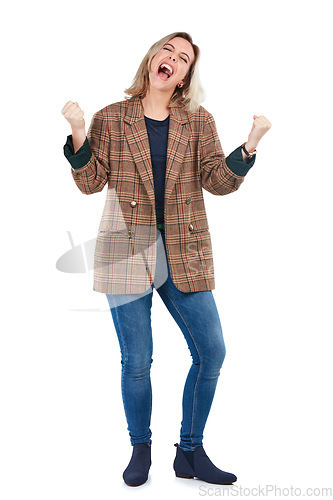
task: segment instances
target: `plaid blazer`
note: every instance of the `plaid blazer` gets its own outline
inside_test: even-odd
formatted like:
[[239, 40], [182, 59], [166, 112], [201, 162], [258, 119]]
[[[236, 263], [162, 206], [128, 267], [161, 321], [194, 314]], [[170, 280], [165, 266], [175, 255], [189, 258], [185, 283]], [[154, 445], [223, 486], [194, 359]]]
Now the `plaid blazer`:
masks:
[[[154, 281], [156, 262], [156, 239], [159, 234], [156, 223], [154, 183], [149, 143], [142, 104], [140, 97], [133, 97], [105, 106], [93, 115], [85, 143], [90, 147], [88, 156], [80, 167], [72, 161], [71, 173], [78, 188], [85, 194], [98, 193], [107, 184], [106, 199], [98, 230], [94, 256], [94, 270], [93, 289], [98, 292], [112, 294], [132, 294], [145, 292]], [[205, 208], [202, 188], [215, 195], [226, 195], [238, 189], [255, 160], [255, 155], [249, 163], [243, 160], [240, 146], [230, 156], [233, 161], [228, 165], [220, 143], [213, 116], [202, 106], [190, 115], [183, 107], [172, 104], [170, 110], [165, 187], [164, 221], [166, 250], [172, 281], [180, 291], [189, 292], [211, 290], [215, 288], [213, 255], [210, 233]], [[83, 146], [73, 157], [79, 159]]]

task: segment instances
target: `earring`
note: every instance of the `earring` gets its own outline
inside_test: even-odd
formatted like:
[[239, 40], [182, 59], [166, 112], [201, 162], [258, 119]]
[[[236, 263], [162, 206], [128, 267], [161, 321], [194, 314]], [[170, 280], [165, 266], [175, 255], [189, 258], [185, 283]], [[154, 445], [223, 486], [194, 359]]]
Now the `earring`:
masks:
[[181, 86], [182, 88], [184, 84], [182, 83], [178, 83], [177, 86], [181, 88]]

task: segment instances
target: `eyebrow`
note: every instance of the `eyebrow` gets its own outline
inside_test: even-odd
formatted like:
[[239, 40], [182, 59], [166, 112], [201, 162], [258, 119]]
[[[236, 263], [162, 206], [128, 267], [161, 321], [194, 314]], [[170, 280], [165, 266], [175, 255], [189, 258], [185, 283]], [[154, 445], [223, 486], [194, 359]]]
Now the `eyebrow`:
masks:
[[[187, 56], [190, 62], [190, 60], [191, 60], [189, 56], [184, 52], [180, 52], [183, 54]], [[169, 45], [175, 49], [175, 48], [171, 43], [167, 43], [164, 45]]]

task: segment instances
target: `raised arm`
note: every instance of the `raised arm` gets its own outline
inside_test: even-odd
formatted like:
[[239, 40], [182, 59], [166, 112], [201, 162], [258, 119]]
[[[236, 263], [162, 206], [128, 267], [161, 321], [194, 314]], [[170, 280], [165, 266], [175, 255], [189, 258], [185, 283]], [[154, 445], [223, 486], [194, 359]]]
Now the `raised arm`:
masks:
[[71, 125], [72, 129], [72, 134], [67, 137], [67, 141], [64, 147], [64, 154], [70, 163], [72, 176], [76, 184], [82, 193], [87, 194], [92, 194], [101, 191], [104, 187], [108, 180], [108, 175], [110, 171], [109, 155], [110, 147], [110, 137], [106, 118], [103, 113], [103, 109], [96, 112], [93, 116], [87, 135], [85, 135], [85, 126], [83, 118], [83, 112], [76, 103], [69, 101], [64, 107], [62, 112]]
[[241, 145], [237, 148], [226, 158], [221, 145], [213, 116], [210, 113], [207, 117], [200, 142], [200, 171], [202, 187], [209, 192], [215, 195], [225, 195], [237, 190], [244, 180], [245, 176], [254, 163], [256, 154], [250, 161], [245, 161], [242, 154]]

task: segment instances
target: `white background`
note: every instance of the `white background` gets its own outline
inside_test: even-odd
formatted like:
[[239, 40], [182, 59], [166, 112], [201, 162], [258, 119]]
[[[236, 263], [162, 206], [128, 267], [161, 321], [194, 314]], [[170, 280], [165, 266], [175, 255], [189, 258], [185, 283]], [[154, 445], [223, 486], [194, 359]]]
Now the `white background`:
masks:
[[[332, 102], [330, 2], [287, 1], [179, 2], [95, 2], [15, 2], [2, 15], [1, 169], [2, 275], [0, 433], [1, 498], [5, 500], [100, 499], [132, 495], [154, 497], [160, 493], [192, 498], [211, 490], [218, 494], [249, 495], [248, 489], [270, 485], [279, 488], [333, 487], [332, 474], [332, 178]], [[204, 449], [216, 466], [239, 476], [233, 487], [176, 478], [172, 467], [180, 432], [182, 390], [192, 361], [185, 339], [155, 290], [153, 299], [152, 318], [154, 349], [151, 376], [153, 390], [152, 435], [152, 464], [148, 483], [138, 488], [127, 487], [121, 478], [132, 452], [120, 391], [120, 349], [105, 295], [92, 290], [93, 273], [67, 274], [56, 270], [56, 260], [70, 248], [69, 230], [76, 246], [96, 237], [107, 190], [85, 197], [75, 184], [62, 148], [72, 130], [60, 111], [68, 100], [77, 101], [85, 112], [86, 130], [95, 111], [122, 99], [144, 55], [155, 41], [174, 31], [188, 31], [201, 49], [200, 75], [207, 99], [201, 104], [215, 116], [221, 143], [226, 156], [248, 138], [254, 114], [266, 116], [273, 125], [258, 145], [256, 162], [238, 191], [222, 198], [205, 192], [205, 202], [213, 243], [216, 283], [214, 294], [220, 315], [227, 352], [204, 434]]]

